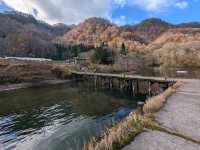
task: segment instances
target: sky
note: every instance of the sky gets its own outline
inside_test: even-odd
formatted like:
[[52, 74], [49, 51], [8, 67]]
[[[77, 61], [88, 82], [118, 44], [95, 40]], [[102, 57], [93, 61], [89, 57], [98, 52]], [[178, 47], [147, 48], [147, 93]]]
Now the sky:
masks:
[[185, 22], [189, 22], [200, 21], [200, 0], [0, 0], [0, 12], [17, 10], [21, 12], [30, 14], [37, 18], [37, 19], [45, 21], [51, 24], [59, 23], [70, 24], [77, 24], [83, 21], [88, 18], [93, 17], [101, 17], [107, 19], [116, 24], [121, 25], [132, 24], [136, 24], [145, 19], [150, 18], [159, 18], [172, 23], [176, 24]]

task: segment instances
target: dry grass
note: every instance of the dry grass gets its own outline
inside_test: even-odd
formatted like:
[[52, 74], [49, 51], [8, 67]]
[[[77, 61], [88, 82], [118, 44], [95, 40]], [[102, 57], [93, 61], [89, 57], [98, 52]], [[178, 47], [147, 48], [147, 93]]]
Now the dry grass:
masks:
[[112, 128], [108, 130], [100, 137], [92, 140], [89, 144], [84, 147], [84, 150], [112, 150], [119, 149], [130, 142], [135, 136], [142, 132], [143, 128], [144, 128], [142, 120], [142, 117], [138, 115], [135, 113], [131, 113], [128, 117], [117, 125]]
[[45, 80], [60, 79], [65, 77], [70, 74], [69, 69], [67, 66], [65, 66], [51, 62], [42, 62], [24, 61], [20, 61], [4, 60], [0, 60], [0, 83], [9, 83], [24, 82], [28, 82], [40, 80]]
[[108, 65], [94, 64], [90, 64], [88, 67], [89, 71], [101, 73], [123, 73], [125, 70], [123, 66], [119, 64]]
[[89, 70], [93, 72], [104, 73], [110, 73], [111, 71], [111, 65], [106, 65], [94, 64], [90, 64], [88, 67]]
[[147, 100], [144, 106], [143, 105], [143, 110], [144, 114], [148, 116], [158, 111], [163, 107], [165, 102], [166, 102], [167, 98], [169, 97], [176, 92], [176, 89], [182, 85], [182, 82], [179, 81], [177, 82], [172, 86], [170, 87], [162, 93], [158, 95]]
[[83, 150], [116, 150], [120, 149], [124, 146], [128, 144], [139, 134], [145, 130], [143, 129], [148, 129], [155, 130], [163, 132], [183, 138], [187, 140], [195, 143], [200, 144], [200, 141], [195, 139], [191, 137], [180, 133], [172, 129], [165, 127], [162, 126], [148, 118], [147, 118], [135, 113], [131, 113], [126, 119], [106, 132], [100, 137], [95, 139], [95, 138], [87, 145], [85, 146]]
[[[170, 87], [165, 91], [159, 95], [151, 98], [146, 102], [143, 108], [144, 111], [146, 116], [145, 117], [143, 117], [135, 113], [131, 113], [129, 116], [112, 128], [106, 131], [104, 134], [97, 138], [92, 139], [89, 143], [89, 144], [84, 147], [84, 150], [116, 150], [121, 148], [126, 145], [131, 141], [133, 140], [135, 136], [142, 132], [144, 128], [155, 129], [165, 131], [165, 130], [171, 132], [171, 134], [180, 135], [176, 132], [171, 131], [173, 130], [166, 129], [160, 126], [156, 123], [152, 122], [151, 118], [150, 118], [153, 113], [159, 110], [163, 106], [166, 101], [168, 97], [175, 93], [176, 89], [182, 85], [182, 82], [177, 82], [171, 87]], [[184, 137], [183, 134], [182, 137]]]
[[164, 92], [163, 93], [151, 98], [147, 100], [143, 108], [143, 112], [146, 114], [152, 113], [156, 112], [161, 109], [166, 101], [167, 97], [171, 96], [175, 91], [175, 89], [174, 89], [170, 87], [171, 88], [169, 88]]
[[124, 69], [122, 65], [118, 64], [113, 64], [111, 69], [112, 73], [120, 73], [124, 72]]
[[183, 82], [179, 80], [179, 82], [178, 80], [175, 84], [174, 83], [172, 87], [175, 89], [176, 89], [183, 85]]
[[51, 72], [55, 77], [61, 79], [65, 79], [71, 75], [71, 72], [69, 66], [63, 65], [54, 64], [53, 66], [52, 64]]

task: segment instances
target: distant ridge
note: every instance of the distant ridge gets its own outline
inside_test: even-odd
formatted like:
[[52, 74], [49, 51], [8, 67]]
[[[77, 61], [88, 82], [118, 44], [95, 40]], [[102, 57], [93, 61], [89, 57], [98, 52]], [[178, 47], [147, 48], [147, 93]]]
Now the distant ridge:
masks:
[[69, 26], [62, 23], [60, 24], [50, 25], [42, 21], [37, 20], [31, 15], [26, 14], [19, 12], [7, 12], [3, 13], [0, 13], [0, 56], [28, 56], [49, 57], [53, 54], [55, 50], [54, 43], [55, 41], [61, 44], [72, 44], [97, 45], [104, 43], [112, 49], [119, 50], [123, 42], [129, 51], [141, 51], [145, 52], [147, 48], [148, 49], [158, 49], [154, 46], [159, 44], [159, 48], [169, 43], [174, 43], [178, 44], [182, 42], [182, 45], [195, 42], [195, 44], [199, 42], [200, 32], [200, 23], [196, 22], [177, 24], [172, 24], [158, 18], [151, 18], [144, 20], [137, 24], [133, 25], [119, 26], [105, 19], [96, 17], [86, 19], [85, 21], [77, 25], [73, 25]]

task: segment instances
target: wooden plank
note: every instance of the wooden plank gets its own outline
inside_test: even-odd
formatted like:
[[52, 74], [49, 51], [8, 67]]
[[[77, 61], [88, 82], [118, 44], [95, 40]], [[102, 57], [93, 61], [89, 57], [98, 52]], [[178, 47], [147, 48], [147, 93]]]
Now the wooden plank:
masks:
[[145, 80], [149, 81], [150, 80], [152, 81], [163, 82], [161, 83], [166, 82], [164, 83], [169, 82], [175, 82], [179, 79], [171, 79], [173, 78], [166, 79], [163, 77], [149, 77], [137, 75], [133, 75], [117, 74], [101, 73], [85, 72], [78, 72], [72, 71], [72, 74], [80, 75], [93, 76], [105, 77], [116, 78], [123, 78], [130, 79]]

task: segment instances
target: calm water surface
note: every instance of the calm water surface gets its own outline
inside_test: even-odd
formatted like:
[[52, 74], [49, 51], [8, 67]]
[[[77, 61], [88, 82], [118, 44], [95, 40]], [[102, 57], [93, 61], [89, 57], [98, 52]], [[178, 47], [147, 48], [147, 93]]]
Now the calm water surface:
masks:
[[164, 69], [156, 67], [147, 67], [143, 68], [140, 68], [136, 73], [136, 74], [144, 76], [154, 76], [161, 77], [165, 76], [163, 77], [177, 78], [194, 79], [200, 79], [200, 68], [185, 67], [183, 68], [168, 68]]
[[80, 150], [83, 145], [92, 137], [98, 135], [106, 129], [126, 116], [128, 113], [136, 108], [138, 99], [140, 101], [145, 99], [145, 96], [134, 96], [130, 93], [122, 93], [118, 91], [100, 90], [93, 90], [92, 87], [85, 84], [73, 83], [66, 83], [69, 85], [60, 85], [38, 88], [32, 88], [1, 93], [0, 94], [0, 149], [13, 150]]

